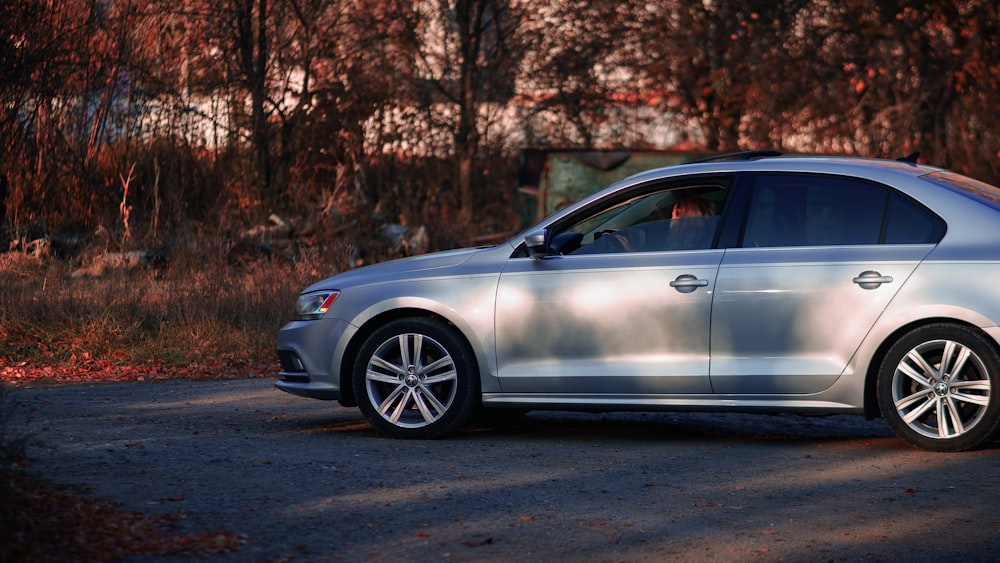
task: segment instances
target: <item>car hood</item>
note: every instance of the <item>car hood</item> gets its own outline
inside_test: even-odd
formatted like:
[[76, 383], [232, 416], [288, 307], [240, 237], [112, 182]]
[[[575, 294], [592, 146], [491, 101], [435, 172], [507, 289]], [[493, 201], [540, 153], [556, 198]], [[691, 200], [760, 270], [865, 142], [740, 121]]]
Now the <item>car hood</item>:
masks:
[[467, 261], [473, 256], [488, 249], [476, 248], [443, 251], [393, 260], [367, 266], [341, 273], [325, 279], [307, 288], [303, 293], [325, 289], [342, 289], [370, 284], [397, 281], [401, 278], [419, 278], [423, 272], [428, 277], [445, 274], [447, 269], [456, 267]]

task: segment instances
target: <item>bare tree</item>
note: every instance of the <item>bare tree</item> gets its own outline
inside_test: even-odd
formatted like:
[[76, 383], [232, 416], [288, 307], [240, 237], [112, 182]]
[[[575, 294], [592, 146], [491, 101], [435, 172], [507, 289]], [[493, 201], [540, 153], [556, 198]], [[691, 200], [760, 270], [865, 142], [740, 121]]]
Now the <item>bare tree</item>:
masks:
[[997, 120], [987, 101], [1000, 96], [1000, 77], [997, 60], [1000, 50], [993, 38], [1000, 27], [997, 4], [981, 0], [962, 3], [926, 3], [907, 0], [885, 0], [866, 7], [844, 4], [834, 13], [840, 31], [817, 51], [820, 60], [842, 71], [836, 79], [840, 91], [818, 92], [813, 102], [818, 107], [849, 116], [848, 126], [838, 131], [859, 152], [883, 156], [920, 149], [926, 159], [937, 164], [971, 171], [977, 168], [990, 175], [995, 174], [997, 154], [986, 147], [996, 140]]
[[104, 168], [122, 155], [108, 152], [113, 145], [127, 146], [134, 115], [131, 111], [131, 29], [138, 17], [134, 4], [126, 0], [109, 5], [71, 0], [66, 2], [45, 4], [30, 2], [6, 4], [1, 13], [8, 33], [0, 52], [4, 62], [2, 135], [9, 156], [0, 171], [10, 179], [14, 213], [28, 212], [28, 217], [18, 215], [14, 221], [38, 222], [56, 227], [80, 228], [117, 200], [115, 177]]
[[[219, 215], [238, 225], [274, 208], [321, 214], [350, 209], [358, 216], [376, 211], [399, 221], [459, 210], [450, 225], [470, 226], [488, 200], [488, 172], [503, 169], [514, 148], [503, 135], [520, 129], [534, 145], [645, 147], [642, 136], [614, 135], [651, 104], [696, 133], [710, 151], [774, 145], [801, 152], [837, 152], [890, 156], [921, 149], [926, 160], [993, 181], [1000, 179], [1000, 114], [992, 110], [1000, 91], [1000, 13], [990, 0], [927, 4], [911, 0], [840, 2], [795, 0], [622, 2], [493, 0], [214, 0], [169, 1], [9, 0], [0, 7], [0, 138], [8, 220], [45, 229], [88, 228], [114, 220], [124, 204], [134, 227], [149, 213], [174, 213], [177, 223]], [[120, 179], [135, 166], [128, 194], [123, 197]]]
[[[602, 124], [615, 119], [614, 109], [624, 104], [635, 104], [640, 93], [635, 87], [635, 55], [643, 50], [638, 43], [636, 31], [644, 5], [633, 2], [592, 2], [585, 0], [567, 0], [563, 2], [533, 4], [530, 9], [530, 16], [524, 24], [527, 49], [519, 78], [519, 86], [527, 110], [523, 117], [530, 142], [591, 148], [598, 143], [598, 130]], [[629, 141], [623, 137], [611, 141], [623, 147]], [[546, 118], [549, 123], [532, 123]]]
[[783, 81], [802, 71], [785, 51], [786, 42], [793, 33], [792, 25], [803, 3], [792, 0], [745, 2], [664, 2], [645, 11], [643, 24], [639, 30], [643, 50], [636, 63], [643, 77], [642, 87], [664, 90], [663, 108], [699, 125], [708, 150], [732, 151], [749, 144], [771, 144], [775, 141], [769, 133], [769, 119], [787, 112], [794, 101]]
[[464, 224], [470, 223], [473, 216], [475, 165], [485, 127], [482, 113], [487, 104], [503, 104], [512, 98], [521, 54], [518, 33], [522, 10], [518, 0], [431, 0], [420, 4], [409, 23], [418, 78], [431, 88], [431, 97], [424, 101], [430, 105], [442, 100], [452, 109], [437, 115], [445, 119], [451, 131], [455, 161], [455, 174], [459, 203], [459, 220]]

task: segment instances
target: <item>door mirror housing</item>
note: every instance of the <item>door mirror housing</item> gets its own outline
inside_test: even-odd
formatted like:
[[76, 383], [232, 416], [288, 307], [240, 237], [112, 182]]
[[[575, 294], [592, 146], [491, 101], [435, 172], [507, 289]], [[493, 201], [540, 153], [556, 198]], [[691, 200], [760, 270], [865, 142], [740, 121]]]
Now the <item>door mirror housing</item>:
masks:
[[543, 230], [533, 231], [525, 237], [525, 243], [528, 254], [534, 260], [542, 259], [548, 255], [547, 234], [547, 230]]

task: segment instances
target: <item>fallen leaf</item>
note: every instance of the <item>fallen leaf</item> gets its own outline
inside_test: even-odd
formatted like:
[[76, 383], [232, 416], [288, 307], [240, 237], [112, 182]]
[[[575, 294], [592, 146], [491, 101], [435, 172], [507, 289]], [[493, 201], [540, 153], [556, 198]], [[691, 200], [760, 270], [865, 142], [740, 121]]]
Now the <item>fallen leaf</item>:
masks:
[[242, 548], [246, 537], [220, 529], [202, 534], [180, 534], [172, 530], [173, 524], [185, 517], [181, 511], [169, 514], [149, 515], [124, 509], [120, 504], [101, 499], [81, 496], [66, 491], [50, 483], [18, 474], [14, 493], [4, 500], [4, 510], [16, 517], [18, 541], [14, 546], [0, 541], [0, 555], [15, 554], [12, 560], [49, 561], [108, 561], [137, 556], [143, 560], [155, 555], [194, 556], [202, 557], [236, 551]]
[[493, 543], [493, 539], [494, 538], [490, 537], [478, 542], [469, 540], [464, 541], [460, 542], [467, 547], [476, 547], [486, 545], [490, 545]]

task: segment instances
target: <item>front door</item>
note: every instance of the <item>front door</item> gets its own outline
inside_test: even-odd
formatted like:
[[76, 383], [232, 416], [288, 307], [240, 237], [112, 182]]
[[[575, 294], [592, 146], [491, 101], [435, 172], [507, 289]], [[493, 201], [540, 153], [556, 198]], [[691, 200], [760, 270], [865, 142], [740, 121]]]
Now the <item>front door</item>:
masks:
[[536, 394], [583, 395], [635, 401], [635, 396], [689, 393], [710, 393], [709, 374], [710, 319], [715, 280], [724, 251], [712, 249], [729, 178], [689, 178], [666, 186], [641, 186], [617, 200], [598, 205], [554, 228], [553, 255], [544, 259], [512, 258], [500, 277], [496, 306], [496, 332], [498, 375], [503, 393]]
[[513, 259], [501, 277], [497, 299], [496, 328], [498, 373], [503, 393], [610, 394], [633, 394], [711, 393], [709, 382], [709, 325], [715, 278], [723, 252], [718, 250], [667, 253], [649, 253], [560, 257], [538, 261]]

